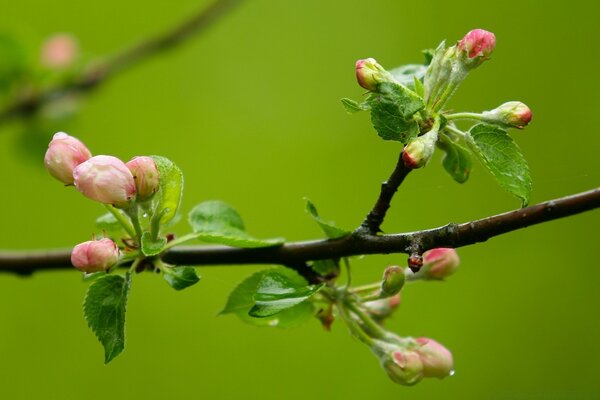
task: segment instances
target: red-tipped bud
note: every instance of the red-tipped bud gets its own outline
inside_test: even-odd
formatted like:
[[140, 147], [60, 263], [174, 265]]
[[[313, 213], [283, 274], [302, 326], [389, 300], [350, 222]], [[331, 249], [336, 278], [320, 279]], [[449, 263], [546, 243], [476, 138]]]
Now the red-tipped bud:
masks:
[[383, 368], [391, 379], [396, 383], [409, 386], [413, 385], [421, 381], [424, 376], [423, 373], [423, 364], [420, 355], [413, 351], [397, 348], [396, 350], [385, 353], [380, 356], [380, 361]]
[[123, 208], [127, 207], [135, 197], [136, 189], [133, 175], [124, 163], [116, 157], [101, 155], [93, 157], [76, 167], [73, 173], [75, 186], [83, 195], [93, 200]]
[[119, 256], [119, 249], [115, 242], [106, 238], [104, 239], [91, 241], [87, 241], [77, 245], [72, 251], [71, 256], [71, 263], [82, 272], [89, 273], [104, 271], [108, 270], [118, 262]]
[[453, 274], [458, 268], [460, 263], [460, 259], [455, 249], [449, 248], [436, 248], [426, 251], [423, 255], [423, 266], [420, 272], [426, 279], [443, 279]]
[[483, 112], [483, 115], [486, 121], [492, 123], [500, 125], [508, 128], [512, 127], [521, 129], [528, 125], [532, 119], [532, 113], [529, 107], [525, 103], [515, 101], [505, 103], [493, 110]]
[[469, 59], [480, 58], [482, 61], [489, 58], [496, 45], [496, 39], [493, 33], [480, 29], [474, 29], [466, 34], [459, 42], [458, 47], [459, 51], [465, 53]]
[[91, 153], [85, 145], [77, 139], [63, 132], [59, 132], [54, 135], [48, 146], [44, 159], [44, 163], [46, 168], [52, 176], [65, 184], [72, 185], [74, 181], [73, 174], [74, 169], [80, 164], [92, 157]]
[[143, 156], [135, 157], [126, 164], [132, 174], [135, 181], [136, 192], [138, 200], [145, 200], [151, 197], [159, 188], [159, 173], [154, 161], [151, 157]]
[[405, 276], [404, 271], [402, 268], [395, 266], [390, 266], [385, 269], [381, 286], [381, 297], [390, 297], [395, 295], [399, 293], [404, 285], [405, 281]]
[[432, 142], [425, 134], [415, 139], [404, 148], [402, 155], [402, 159], [406, 167], [412, 169], [420, 168], [426, 165], [433, 155], [435, 148], [435, 142]]
[[390, 317], [398, 307], [400, 305], [401, 299], [400, 293], [396, 294], [396, 295], [386, 298], [376, 300], [364, 303], [364, 306], [371, 317], [378, 322], [381, 322], [386, 319]]
[[423, 376], [426, 377], [444, 378], [453, 374], [454, 370], [453, 356], [449, 350], [439, 343], [429, 338], [418, 338], [414, 340], [421, 346], [415, 350], [420, 357], [423, 367]]
[[46, 40], [42, 47], [41, 56], [41, 64], [49, 68], [65, 68], [72, 64], [76, 57], [78, 52], [77, 42], [73, 36], [66, 34], [57, 34], [52, 36]]
[[358, 60], [356, 63], [356, 72], [357, 80], [360, 86], [370, 91], [376, 91], [379, 84], [383, 82], [393, 82], [395, 81], [392, 75], [372, 58]]

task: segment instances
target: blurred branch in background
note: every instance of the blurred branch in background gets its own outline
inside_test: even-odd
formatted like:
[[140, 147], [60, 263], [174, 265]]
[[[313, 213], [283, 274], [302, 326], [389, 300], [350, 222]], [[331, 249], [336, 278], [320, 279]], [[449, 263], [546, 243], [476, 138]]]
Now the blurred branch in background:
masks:
[[243, 0], [216, 0], [208, 6], [202, 9], [190, 18], [185, 20], [168, 31], [143, 41], [118, 53], [104, 61], [93, 61], [77, 75], [54, 86], [36, 91], [26, 90], [14, 96], [12, 100], [0, 110], [0, 125], [16, 118], [27, 118], [33, 115], [44, 106], [74, 94], [79, 94], [92, 91], [105, 81], [119, 72], [136, 65], [156, 55], [173, 48], [199, 33], [204, 31]]
[[[371, 254], [403, 253], [408, 254], [420, 254], [426, 250], [438, 247], [448, 247], [457, 248], [485, 241], [489, 238], [537, 224], [600, 208], [600, 187], [589, 191], [537, 204], [532, 206], [461, 224], [450, 224], [437, 228], [407, 233], [383, 235], [372, 235], [358, 230], [346, 237], [332, 240], [319, 240], [287, 243], [282, 246], [250, 249], [236, 248], [224, 246], [190, 246], [171, 249], [164, 253], [163, 258], [168, 263], [182, 265], [204, 265], [277, 264], [285, 265], [304, 272], [307, 261]], [[72, 268], [70, 261], [70, 249], [11, 252], [0, 252], [0, 272], [8, 272], [26, 275], [39, 270], [46, 270]]]

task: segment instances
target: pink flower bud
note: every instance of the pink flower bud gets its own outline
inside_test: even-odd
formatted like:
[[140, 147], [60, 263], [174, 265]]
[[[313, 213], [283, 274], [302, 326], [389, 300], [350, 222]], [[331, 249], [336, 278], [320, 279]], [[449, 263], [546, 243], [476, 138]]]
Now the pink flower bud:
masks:
[[511, 127], [521, 129], [528, 125], [532, 118], [532, 112], [528, 106], [521, 102], [515, 101], [505, 103], [493, 110], [482, 112], [486, 122], [498, 124], [504, 127], [510, 128]]
[[455, 249], [449, 248], [436, 248], [426, 251], [423, 255], [423, 265], [421, 272], [427, 279], [443, 279], [453, 274], [459, 268], [460, 261], [459, 257]]
[[135, 197], [136, 189], [134, 179], [132, 174], [125, 164], [117, 158], [112, 156], [101, 155], [93, 157], [76, 167], [73, 173], [75, 186], [83, 195], [93, 200], [123, 208], [125, 208]]
[[454, 366], [452, 353], [438, 342], [428, 338], [418, 338], [414, 340], [421, 346], [416, 351], [420, 358], [423, 365], [423, 377], [435, 377], [441, 379], [452, 375]]
[[488, 59], [495, 47], [496, 43], [496, 39], [493, 33], [480, 29], [474, 29], [466, 34], [463, 39], [459, 41], [458, 46], [459, 51], [466, 53], [469, 59], [473, 59], [475, 58]]
[[392, 75], [372, 58], [358, 60], [356, 63], [356, 74], [357, 80], [360, 86], [370, 91], [376, 91], [379, 84], [383, 82], [393, 82], [395, 81]]
[[391, 379], [395, 382], [404, 385], [410, 386], [416, 384], [424, 377], [423, 372], [423, 363], [418, 353], [411, 351], [402, 349], [398, 349], [380, 357], [381, 365]]
[[57, 34], [52, 36], [46, 40], [42, 47], [41, 56], [41, 64], [49, 68], [63, 68], [72, 64], [78, 52], [78, 47], [76, 41], [73, 36], [66, 34]]
[[159, 188], [159, 173], [154, 161], [151, 157], [143, 156], [135, 157], [126, 164], [132, 174], [135, 181], [135, 185], [138, 199], [145, 200], [151, 197]]
[[44, 159], [44, 163], [46, 168], [52, 176], [64, 183], [70, 185], [74, 183], [73, 172], [75, 167], [89, 159], [92, 155], [86, 146], [79, 140], [62, 132], [59, 132], [54, 135], [48, 146]]
[[399, 293], [404, 285], [405, 281], [405, 276], [404, 271], [402, 268], [395, 266], [390, 266], [385, 269], [381, 287], [381, 297], [388, 297], [393, 296]]
[[401, 301], [400, 293], [393, 296], [364, 303], [364, 306], [371, 317], [378, 322], [381, 322], [387, 318], [391, 316], [398, 307]]
[[119, 258], [119, 249], [115, 242], [109, 239], [105, 238], [104, 239], [84, 242], [74, 247], [71, 254], [71, 263], [78, 269], [83, 272], [89, 273], [105, 271], [116, 264]]
[[427, 136], [423, 135], [418, 137], [408, 144], [403, 150], [402, 157], [404, 164], [407, 168], [414, 169], [420, 168], [426, 165], [433, 155], [435, 148], [435, 142], [431, 142]]

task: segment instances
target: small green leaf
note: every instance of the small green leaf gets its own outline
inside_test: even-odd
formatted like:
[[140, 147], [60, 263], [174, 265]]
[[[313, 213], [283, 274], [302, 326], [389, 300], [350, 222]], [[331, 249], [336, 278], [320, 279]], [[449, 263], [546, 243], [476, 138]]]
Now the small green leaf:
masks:
[[114, 216], [114, 215], [110, 213], [106, 213], [96, 219], [95, 223], [97, 228], [100, 230], [110, 234], [112, 233], [117, 234], [125, 232], [124, 228]]
[[443, 134], [440, 134], [438, 144], [445, 153], [445, 155], [442, 162], [445, 169], [456, 182], [463, 183], [467, 181], [472, 167], [472, 161], [471, 152], [458, 143], [452, 140], [447, 136]]
[[424, 85], [423, 84], [421, 80], [415, 76], [414, 79], [414, 89], [417, 94], [422, 97], [424, 97], [425, 93]]
[[193, 285], [199, 281], [201, 277], [196, 273], [196, 269], [192, 267], [182, 266], [180, 267], [169, 267], [164, 269], [163, 272], [164, 272], [163, 276], [167, 283], [176, 290], [181, 290]]
[[157, 215], [161, 215], [161, 224], [165, 224], [172, 220], [176, 216], [182, 197], [184, 181], [182, 171], [170, 160], [161, 156], [151, 156], [155, 162], [159, 173], [160, 181], [160, 185], [159, 190], [155, 196], [159, 199], [155, 212]]
[[264, 274], [258, 284], [256, 292], [254, 296], [255, 304], [249, 311], [249, 316], [262, 318], [272, 316], [303, 302], [304, 302], [316, 293], [323, 288], [324, 284], [316, 285], [311, 285], [301, 284], [276, 271]]
[[478, 124], [470, 128], [468, 144], [473, 152], [481, 162], [496, 179], [500, 185], [512, 194], [521, 199], [522, 206], [526, 206], [529, 201], [532, 184], [528, 166], [526, 161], [519, 148], [506, 131], [496, 126], [485, 124]]
[[209, 243], [216, 243], [229, 246], [246, 248], [267, 247], [280, 245], [286, 241], [282, 238], [262, 239], [257, 239], [245, 232], [244, 228], [244, 224], [239, 214], [230, 206], [223, 201], [207, 201], [199, 204], [192, 209], [189, 214], [188, 219], [197, 239]]
[[347, 113], [351, 114], [362, 111], [368, 109], [368, 106], [366, 107], [362, 104], [350, 99], [346, 98], [342, 98], [341, 101]]
[[404, 86], [393, 83], [382, 83], [378, 88], [382, 93], [372, 95], [367, 101], [371, 108], [371, 121], [379, 136], [385, 140], [394, 140], [406, 144], [416, 137], [416, 132], [418, 132], [418, 124], [411, 118], [414, 114], [424, 108], [423, 100], [415, 93]]
[[423, 56], [424, 54], [425, 61], [425, 65], [428, 66], [431, 62], [435, 54], [436, 50], [437, 49], [426, 49], [422, 51]]
[[125, 342], [125, 322], [126, 306], [131, 283], [131, 277], [128, 272], [125, 277], [118, 275], [107, 275], [94, 281], [90, 286], [87, 292], [84, 303], [84, 314], [88, 324], [104, 347], [105, 353], [105, 364], [112, 360], [124, 350]]
[[150, 232], [147, 231], [143, 233], [141, 240], [141, 249], [143, 254], [148, 257], [157, 255], [161, 253], [167, 243], [166, 237], [158, 237], [155, 241], [152, 237]]
[[311, 268], [320, 275], [325, 276], [336, 274], [336, 276], [339, 271], [339, 266], [337, 261], [329, 258], [325, 260], [317, 260], [312, 263]]
[[235, 314], [242, 320], [247, 323], [258, 326], [274, 326], [284, 328], [294, 327], [301, 324], [314, 315], [314, 305], [310, 302], [302, 302], [269, 317], [257, 318], [250, 316], [249, 312], [255, 304], [254, 297], [257, 291], [259, 284], [265, 275], [276, 272], [285, 276], [292, 281], [295, 285], [304, 286], [308, 285], [308, 282], [294, 271], [290, 269], [282, 267], [278, 267], [257, 272], [246, 279], [237, 286], [231, 293], [224, 309], [220, 314]]
[[415, 80], [420, 80], [424, 78], [427, 67], [425, 65], [417, 64], [410, 64], [397, 67], [389, 71], [398, 82], [412, 90], [416, 89], [414, 85]]
[[331, 222], [325, 222], [319, 215], [317, 210], [315, 206], [308, 198], [303, 198], [306, 202], [306, 211], [319, 225], [324, 232], [327, 237], [331, 239], [341, 238], [342, 237], [347, 236], [351, 233], [338, 227]]

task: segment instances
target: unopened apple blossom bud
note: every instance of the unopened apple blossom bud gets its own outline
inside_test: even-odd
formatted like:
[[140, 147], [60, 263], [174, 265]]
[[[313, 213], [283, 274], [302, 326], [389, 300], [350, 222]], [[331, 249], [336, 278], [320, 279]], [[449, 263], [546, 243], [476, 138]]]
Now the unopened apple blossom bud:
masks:
[[377, 322], [381, 322], [390, 317], [398, 307], [401, 301], [401, 297], [400, 293], [396, 294], [396, 295], [389, 297], [372, 301], [366, 302], [363, 304], [369, 315]]
[[134, 179], [132, 174], [125, 164], [117, 158], [112, 156], [101, 155], [93, 157], [76, 167], [73, 173], [75, 186], [83, 195], [93, 200], [106, 204], [111, 204], [117, 207], [126, 208], [135, 197], [136, 191]]
[[137, 198], [140, 200], [145, 200], [151, 197], [159, 188], [159, 173], [153, 158], [146, 156], [133, 157], [135, 158], [126, 163], [126, 164], [133, 176], [135, 183]]
[[90, 273], [104, 271], [106, 271], [116, 264], [119, 258], [119, 249], [115, 242], [107, 238], [99, 240], [87, 241], [74, 247], [71, 254], [71, 263], [78, 269], [83, 272]]
[[418, 137], [409, 143], [403, 150], [402, 157], [404, 164], [407, 168], [414, 169], [420, 168], [426, 165], [433, 155], [435, 148], [435, 142], [430, 140], [426, 135]]
[[72, 185], [74, 181], [73, 174], [75, 167], [92, 157], [91, 153], [85, 145], [77, 139], [63, 132], [58, 132], [53, 137], [45, 154], [44, 161], [44, 165], [51, 175], [60, 181], [67, 185]]
[[449, 248], [435, 248], [428, 251], [423, 254], [423, 267], [420, 272], [425, 279], [443, 279], [453, 274], [458, 268], [460, 263], [460, 259], [455, 249]]
[[493, 33], [480, 29], [474, 29], [466, 34], [457, 44], [457, 48], [460, 54], [464, 55], [463, 60], [464, 65], [470, 68], [474, 68], [480, 65], [483, 61], [488, 60], [496, 45], [496, 39]]
[[41, 54], [41, 64], [49, 68], [64, 68], [72, 64], [76, 57], [78, 52], [77, 42], [73, 36], [66, 34], [57, 34], [52, 36], [46, 40], [42, 47]]
[[379, 341], [375, 341], [371, 348], [374, 353], [378, 356], [382, 367], [393, 381], [400, 384], [410, 386], [419, 382], [424, 377], [423, 372], [423, 363], [420, 356], [417, 352], [400, 347], [393, 344]]
[[415, 351], [420, 357], [423, 367], [423, 376], [426, 377], [444, 378], [452, 375], [454, 371], [453, 357], [450, 351], [442, 345], [436, 341], [428, 338], [418, 338], [414, 341], [420, 346]]
[[395, 82], [394, 77], [372, 58], [358, 60], [356, 63], [356, 72], [357, 80], [360, 86], [370, 91], [376, 91], [379, 84], [385, 82]]
[[524, 103], [517, 101], [512, 101], [505, 103], [493, 110], [483, 112], [482, 114], [486, 122], [493, 123], [508, 128], [512, 127], [521, 129], [528, 125], [532, 119], [532, 113], [529, 107]]
[[399, 293], [404, 285], [405, 281], [405, 277], [404, 270], [397, 266], [390, 266], [385, 269], [381, 286], [381, 297], [390, 297], [395, 295]]

